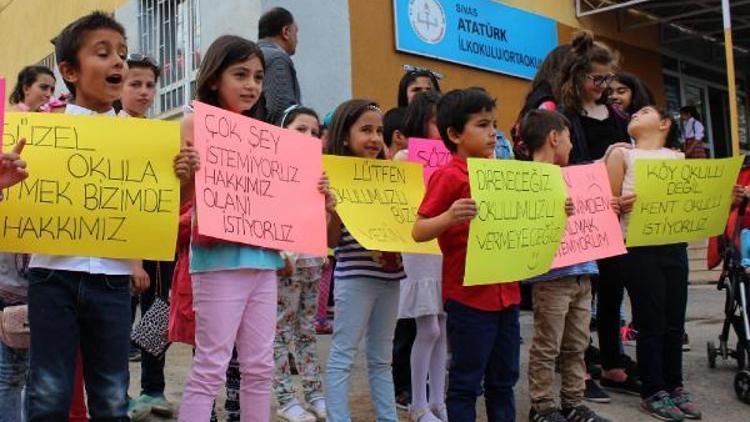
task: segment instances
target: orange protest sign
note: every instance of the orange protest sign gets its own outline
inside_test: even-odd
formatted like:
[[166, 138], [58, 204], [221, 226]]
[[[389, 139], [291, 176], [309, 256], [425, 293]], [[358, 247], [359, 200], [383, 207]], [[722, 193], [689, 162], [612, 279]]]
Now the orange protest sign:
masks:
[[201, 158], [201, 168], [196, 174], [196, 200], [199, 232], [203, 235], [261, 247], [326, 256], [326, 227], [324, 197], [316, 188], [322, 173], [321, 140], [312, 138], [199, 102], [194, 102], [194, 141]]

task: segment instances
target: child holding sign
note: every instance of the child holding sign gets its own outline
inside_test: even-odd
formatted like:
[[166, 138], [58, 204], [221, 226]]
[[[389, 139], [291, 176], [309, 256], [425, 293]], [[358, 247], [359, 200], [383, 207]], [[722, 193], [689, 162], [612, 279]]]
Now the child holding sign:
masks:
[[[213, 401], [224, 382], [233, 347], [236, 343], [241, 375], [241, 418], [248, 421], [266, 421], [270, 419], [271, 384], [273, 373], [273, 347], [277, 299], [277, 283], [276, 270], [284, 266], [279, 252], [229, 242], [207, 239], [197, 234], [197, 227], [193, 227], [190, 259], [196, 327], [195, 339], [196, 347], [192, 373], [186, 385], [179, 414], [180, 421], [206, 421], [210, 419]], [[260, 98], [265, 67], [260, 49], [251, 41], [235, 36], [222, 36], [212, 43], [201, 63], [197, 85], [197, 100], [237, 113], [252, 114]], [[183, 192], [193, 195], [197, 165], [193, 142], [193, 115], [187, 115], [183, 122], [183, 152], [177, 157], [175, 169], [183, 184]], [[191, 199], [186, 195], [182, 201]]]
[[[447, 413], [444, 400], [445, 382], [445, 363], [447, 352], [446, 319], [442, 304], [441, 290], [442, 278], [442, 257], [438, 255], [414, 254], [403, 254], [403, 261], [407, 277], [401, 285], [399, 308], [399, 324], [410, 319], [416, 323], [416, 336], [399, 339], [399, 329], [396, 330], [394, 344], [394, 380], [404, 374], [397, 374], [398, 344], [411, 340], [408, 344], [410, 350], [411, 396], [410, 419], [415, 422], [432, 422], [447, 421]], [[438, 91], [425, 91], [417, 94], [408, 107], [405, 123], [404, 135], [408, 138], [439, 139], [440, 135], [436, 124], [437, 104], [441, 97]], [[409, 153], [407, 148], [396, 155], [395, 160], [406, 160]], [[429, 377], [430, 404], [427, 399], [427, 383]]]
[[[127, 420], [128, 357], [130, 326], [130, 293], [132, 262], [127, 260], [80, 257], [33, 255], [30, 262], [29, 321], [31, 330], [30, 365], [27, 390], [27, 416], [29, 420], [67, 420], [73, 388], [76, 353], [80, 346], [91, 418], [102, 420]], [[70, 23], [55, 39], [55, 50], [60, 72], [69, 90], [75, 93], [75, 103], [67, 106], [65, 114], [114, 116], [113, 102], [121, 96], [126, 70], [125, 59], [127, 48], [123, 26], [102, 12], [95, 12]], [[134, 287], [138, 292], [149, 285], [135, 280]]]
[[[529, 354], [528, 380], [531, 403], [529, 419], [535, 422], [574, 421], [607, 422], [582, 403], [585, 388], [586, 370], [584, 354], [589, 342], [589, 333], [591, 293], [591, 276], [598, 273], [596, 262], [591, 261], [555, 269], [527, 281], [533, 284], [534, 338]], [[558, 112], [535, 109], [529, 111], [520, 122], [520, 134], [526, 145], [533, 161], [543, 162], [564, 166], [568, 164], [568, 158], [572, 148], [568, 120]], [[557, 409], [552, 389], [555, 377], [555, 361], [558, 357], [562, 379], [560, 396], [562, 409]], [[572, 201], [567, 206], [572, 210]]]
[[[639, 330], [636, 353], [642, 381], [641, 409], [654, 417], [669, 421], [681, 421], [685, 418], [701, 419], [701, 411], [683, 388], [682, 367], [682, 348], [687, 298], [688, 270], [687, 244], [681, 243], [655, 246], [631, 247], [623, 258], [623, 268], [633, 308], [634, 320]], [[615, 149], [606, 160], [613, 196], [620, 197], [622, 234], [627, 235], [629, 214], [635, 200], [635, 161], [641, 159], [685, 159], [684, 153], [678, 151], [678, 127], [668, 112], [647, 105], [632, 115], [628, 128], [629, 135], [635, 139], [635, 149]]]
[[[398, 421], [394, 398], [394, 388], [390, 370], [392, 345], [399, 299], [399, 283], [405, 277], [400, 253], [371, 251], [361, 246], [344, 225], [337, 212], [332, 212], [328, 225], [328, 246], [335, 248], [336, 266], [334, 274], [335, 280], [335, 310], [334, 329], [328, 364], [326, 370], [326, 402], [330, 419], [334, 421], [351, 421], [348, 399], [351, 372], [360, 341], [365, 335], [369, 382], [372, 400], [378, 420], [394, 422]], [[375, 102], [356, 99], [341, 104], [336, 110], [333, 117], [329, 143], [329, 152], [334, 155], [351, 156], [371, 159], [384, 158], [383, 123], [382, 112]]]
[[[273, 388], [279, 405], [278, 416], [285, 421], [300, 422], [314, 422], [319, 419], [325, 421], [326, 413], [317, 349], [317, 340], [314, 324], [318, 295], [318, 285], [320, 281], [325, 258], [302, 254], [287, 253], [286, 257], [291, 267], [288, 273], [280, 274], [278, 288], [277, 326], [274, 347], [275, 374], [273, 382]], [[281, 126], [315, 138], [319, 137], [319, 117], [312, 109], [295, 105], [286, 110], [280, 122]], [[302, 385], [306, 401], [310, 406], [309, 413], [296, 398], [291, 373], [289, 355], [294, 352], [294, 361], [302, 377]]]
[[441, 137], [447, 148], [454, 153], [452, 161], [434, 173], [430, 180], [413, 231], [415, 241], [427, 241], [437, 238], [443, 254], [443, 298], [447, 315], [447, 332], [453, 347], [446, 404], [449, 421], [476, 421], [476, 398], [484, 390], [488, 420], [497, 421], [514, 421], [516, 413], [513, 389], [518, 379], [519, 371], [520, 338], [519, 313], [520, 293], [518, 283], [512, 283], [467, 287], [463, 286], [470, 220], [477, 216], [477, 205], [471, 197], [466, 158], [491, 158], [496, 143], [495, 124], [495, 101], [484, 92], [474, 89], [449, 91], [438, 103], [437, 122]]

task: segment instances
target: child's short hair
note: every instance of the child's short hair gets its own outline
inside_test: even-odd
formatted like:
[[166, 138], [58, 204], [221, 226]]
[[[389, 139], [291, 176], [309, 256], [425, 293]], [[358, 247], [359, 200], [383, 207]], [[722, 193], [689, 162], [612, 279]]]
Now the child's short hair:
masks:
[[457, 151], [457, 145], [452, 142], [448, 135], [448, 129], [452, 128], [459, 133], [463, 132], [465, 126], [468, 121], [471, 114], [494, 110], [496, 106], [495, 100], [489, 96], [486, 92], [476, 89], [466, 89], [462, 90], [453, 90], [444, 95], [437, 104], [437, 123], [439, 132], [444, 143], [449, 150], [453, 152]]
[[399, 108], [394, 108], [386, 112], [383, 118], [383, 135], [386, 146], [390, 147], [392, 144], [394, 134], [397, 130], [403, 134], [404, 130], [405, 122], [407, 111], [407, 107], [397, 107]]
[[[125, 38], [125, 31], [122, 25], [107, 13], [100, 11], [95, 11], [90, 14], [82, 17], [67, 25], [54, 40], [56, 60], [58, 64], [65, 62], [74, 68], [78, 68], [79, 64], [78, 59], [78, 53], [83, 43], [86, 33], [92, 31], [100, 29], [109, 29], [118, 32]], [[66, 86], [71, 93], [75, 96], [75, 84], [64, 80]]]
[[539, 109], [532, 109], [525, 114], [521, 121], [520, 126], [521, 137], [527, 145], [530, 154], [541, 148], [544, 144], [548, 135], [553, 131], [561, 132], [571, 126], [569, 120], [559, 112]]
[[147, 55], [139, 53], [130, 53], [127, 57], [126, 61], [129, 68], [146, 68], [152, 70], [155, 76], [154, 81], [158, 82], [159, 78], [161, 75], [161, 69], [158, 63], [152, 58]]

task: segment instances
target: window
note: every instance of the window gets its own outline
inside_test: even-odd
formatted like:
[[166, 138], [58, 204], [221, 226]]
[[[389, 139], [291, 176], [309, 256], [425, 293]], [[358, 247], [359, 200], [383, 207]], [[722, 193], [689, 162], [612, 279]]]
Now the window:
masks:
[[56, 61], [54, 53], [51, 53], [38, 62], [37, 65], [44, 66], [54, 71], [56, 67]]
[[194, 93], [194, 80], [201, 60], [200, 43], [200, 22], [198, 14], [199, 0], [139, 0], [139, 43], [141, 52], [155, 58], [163, 69], [153, 110], [155, 114], [163, 114], [179, 108], [188, 103]]

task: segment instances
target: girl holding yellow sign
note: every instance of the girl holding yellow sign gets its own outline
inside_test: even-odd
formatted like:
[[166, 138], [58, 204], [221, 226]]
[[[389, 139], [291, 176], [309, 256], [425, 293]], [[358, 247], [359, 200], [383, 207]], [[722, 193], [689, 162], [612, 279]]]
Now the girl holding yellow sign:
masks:
[[[688, 278], [688, 256], [685, 242], [652, 246], [628, 247], [628, 254], [623, 257], [622, 265], [633, 308], [634, 318], [639, 331], [637, 346], [637, 360], [641, 370], [642, 392], [641, 410], [653, 416], [668, 421], [680, 421], [684, 418], [700, 419], [702, 413], [683, 386], [682, 367], [682, 346], [685, 324]], [[647, 106], [634, 113], [628, 127], [628, 132], [635, 140], [635, 149], [615, 149], [606, 161], [614, 197], [619, 197], [623, 234], [627, 236], [631, 213], [635, 200], [636, 180], [635, 161], [645, 159], [684, 160], [684, 154], [678, 151], [678, 126], [666, 111]], [[735, 189], [735, 197], [740, 193]]]
[[[329, 420], [342, 421], [351, 420], [348, 398], [352, 368], [360, 340], [365, 336], [369, 380], [372, 400], [378, 421], [398, 421], [394, 398], [394, 388], [390, 369], [393, 335], [395, 328], [399, 302], [399, 283], [405, 276], [400, 253], [367, 250], [358, 242], [344, 225], [338, 213], [332, 212], [328, 225], [328, 247], [335, 247], [336, 266], [334, 274], [335, 280], [335, 313], [333, 337], [326, 371], [325, 390]], [[376, 102], [354, 99], [341, 104], [334, 113], [330, 137], [329, 152], [334, 155], [349, 156], [371, 159], [384, 158], [383, 123], [382, 113]]]

